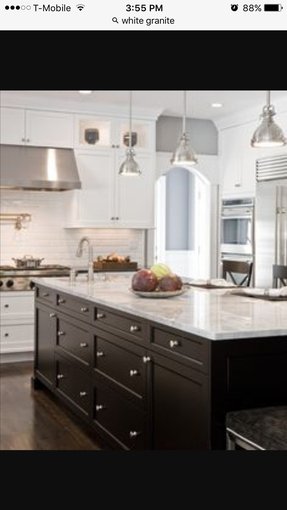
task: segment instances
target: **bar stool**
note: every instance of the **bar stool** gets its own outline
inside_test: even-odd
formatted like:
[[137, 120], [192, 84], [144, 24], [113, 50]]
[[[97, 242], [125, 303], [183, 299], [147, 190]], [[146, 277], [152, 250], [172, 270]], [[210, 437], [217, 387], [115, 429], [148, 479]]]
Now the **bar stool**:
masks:
[[248, 409], [229, 412], [226, 416], [226, 450], [287, 450], [287, 406], [275, 406], [271, 407]]
[[280, 282], [283, 286], [287, 286], [287, 266], [281, 265], [273, 265], [273, 288], [277, 288], [281, 285], [279, 285]]
[[[244, 286], [249, 286], [250, 284], [252, 272], [253, 264], [252, 262], [243, 261], [229, 260], [222, 260], [222, 278], [227, 279], [228, 274], [232, 282], [237, 285]], [[242, 276], [239, 280], [235, 278], [236, 274]]]

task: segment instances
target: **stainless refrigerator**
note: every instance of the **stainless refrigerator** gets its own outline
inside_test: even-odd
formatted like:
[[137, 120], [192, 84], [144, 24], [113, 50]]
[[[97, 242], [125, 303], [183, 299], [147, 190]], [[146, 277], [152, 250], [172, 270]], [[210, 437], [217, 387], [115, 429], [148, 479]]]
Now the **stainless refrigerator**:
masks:
[[255, 212], [255, 287], [272, 287], [273, 282], [272, 273], [272, 268], [273, 264], [287, 265], [287, 154], [279, 156], [259, 159], [256, 163], [256, 189]]

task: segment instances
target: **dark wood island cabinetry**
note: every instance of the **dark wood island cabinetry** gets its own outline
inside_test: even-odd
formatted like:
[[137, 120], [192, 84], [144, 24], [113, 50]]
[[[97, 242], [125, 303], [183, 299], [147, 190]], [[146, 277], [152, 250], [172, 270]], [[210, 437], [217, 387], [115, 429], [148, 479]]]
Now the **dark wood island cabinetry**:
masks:
[[36, 283], [36, 317], [34, 387], [45, 386], [89, 425], [109, 447], [126, 450], [139, 449], [177, 449], [204, 450], [225, 449], [225, 420], [226, 412], [237, 409], [267, 405], [287, 404], [287, 336], [213, 340], [183, 331], [98, 303], [95, 297], [91, 300], [73, 296], [66, 292]]

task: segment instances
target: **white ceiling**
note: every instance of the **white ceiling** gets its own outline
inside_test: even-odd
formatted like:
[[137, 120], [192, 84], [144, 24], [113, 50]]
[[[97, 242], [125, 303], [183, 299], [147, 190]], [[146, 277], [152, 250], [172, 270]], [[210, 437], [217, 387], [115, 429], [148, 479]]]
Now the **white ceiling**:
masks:
[[[187, 116], [197, 118], [210, 119], [217, 120], [223, 117], [239, 113], [250, 108], [258, 108], [259, 113], [265, 101], [266, 91], [257, 91], [253, 90], [249, 91], [212, 90], [198, 91], [187, 91]], [[36, 99], [57, 100], [57, 101], [78, 103], [80, 105], [87, 105], [107, 104], [121, 107], [128, 104], [129, 95], [128, 91], [118, 90], [106, 90], [102, 91], [98, 90], [92, 91], [92, 94], [86, 95], [79, 94], [78, 91], [56, 91], [9, 91], [9, 93], [24, 94], [28, 97]], [[162, 115], [182, 116], [183, 108], [183, 91], [177, 90], [147, 90], [141, 91], [137, 90], [133, 92], [133, 106], [138, 107], [159, 109]], [[275, 107], [278, 100], [287, 100], [287, 90], [283, 91], [271, 91], [271, 100]], [[224, 103], [222, 108], [212, 108], [210, 104], [214, 102]]]

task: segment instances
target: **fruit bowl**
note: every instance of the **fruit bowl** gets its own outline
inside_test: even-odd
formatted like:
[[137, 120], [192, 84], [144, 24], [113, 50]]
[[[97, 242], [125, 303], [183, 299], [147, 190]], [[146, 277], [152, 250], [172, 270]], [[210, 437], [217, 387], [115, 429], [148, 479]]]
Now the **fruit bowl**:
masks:
[[149, 292], [147, 291], [136, 291], [132, 289], [129, 289], [132, 293], [141, 297], [148, 298], [166, 298], [178, 296], [184, 293], [187, 289], [185, 288], [181, 288], [180, 290], [170, 291], [163, 291], [157, 290]]

